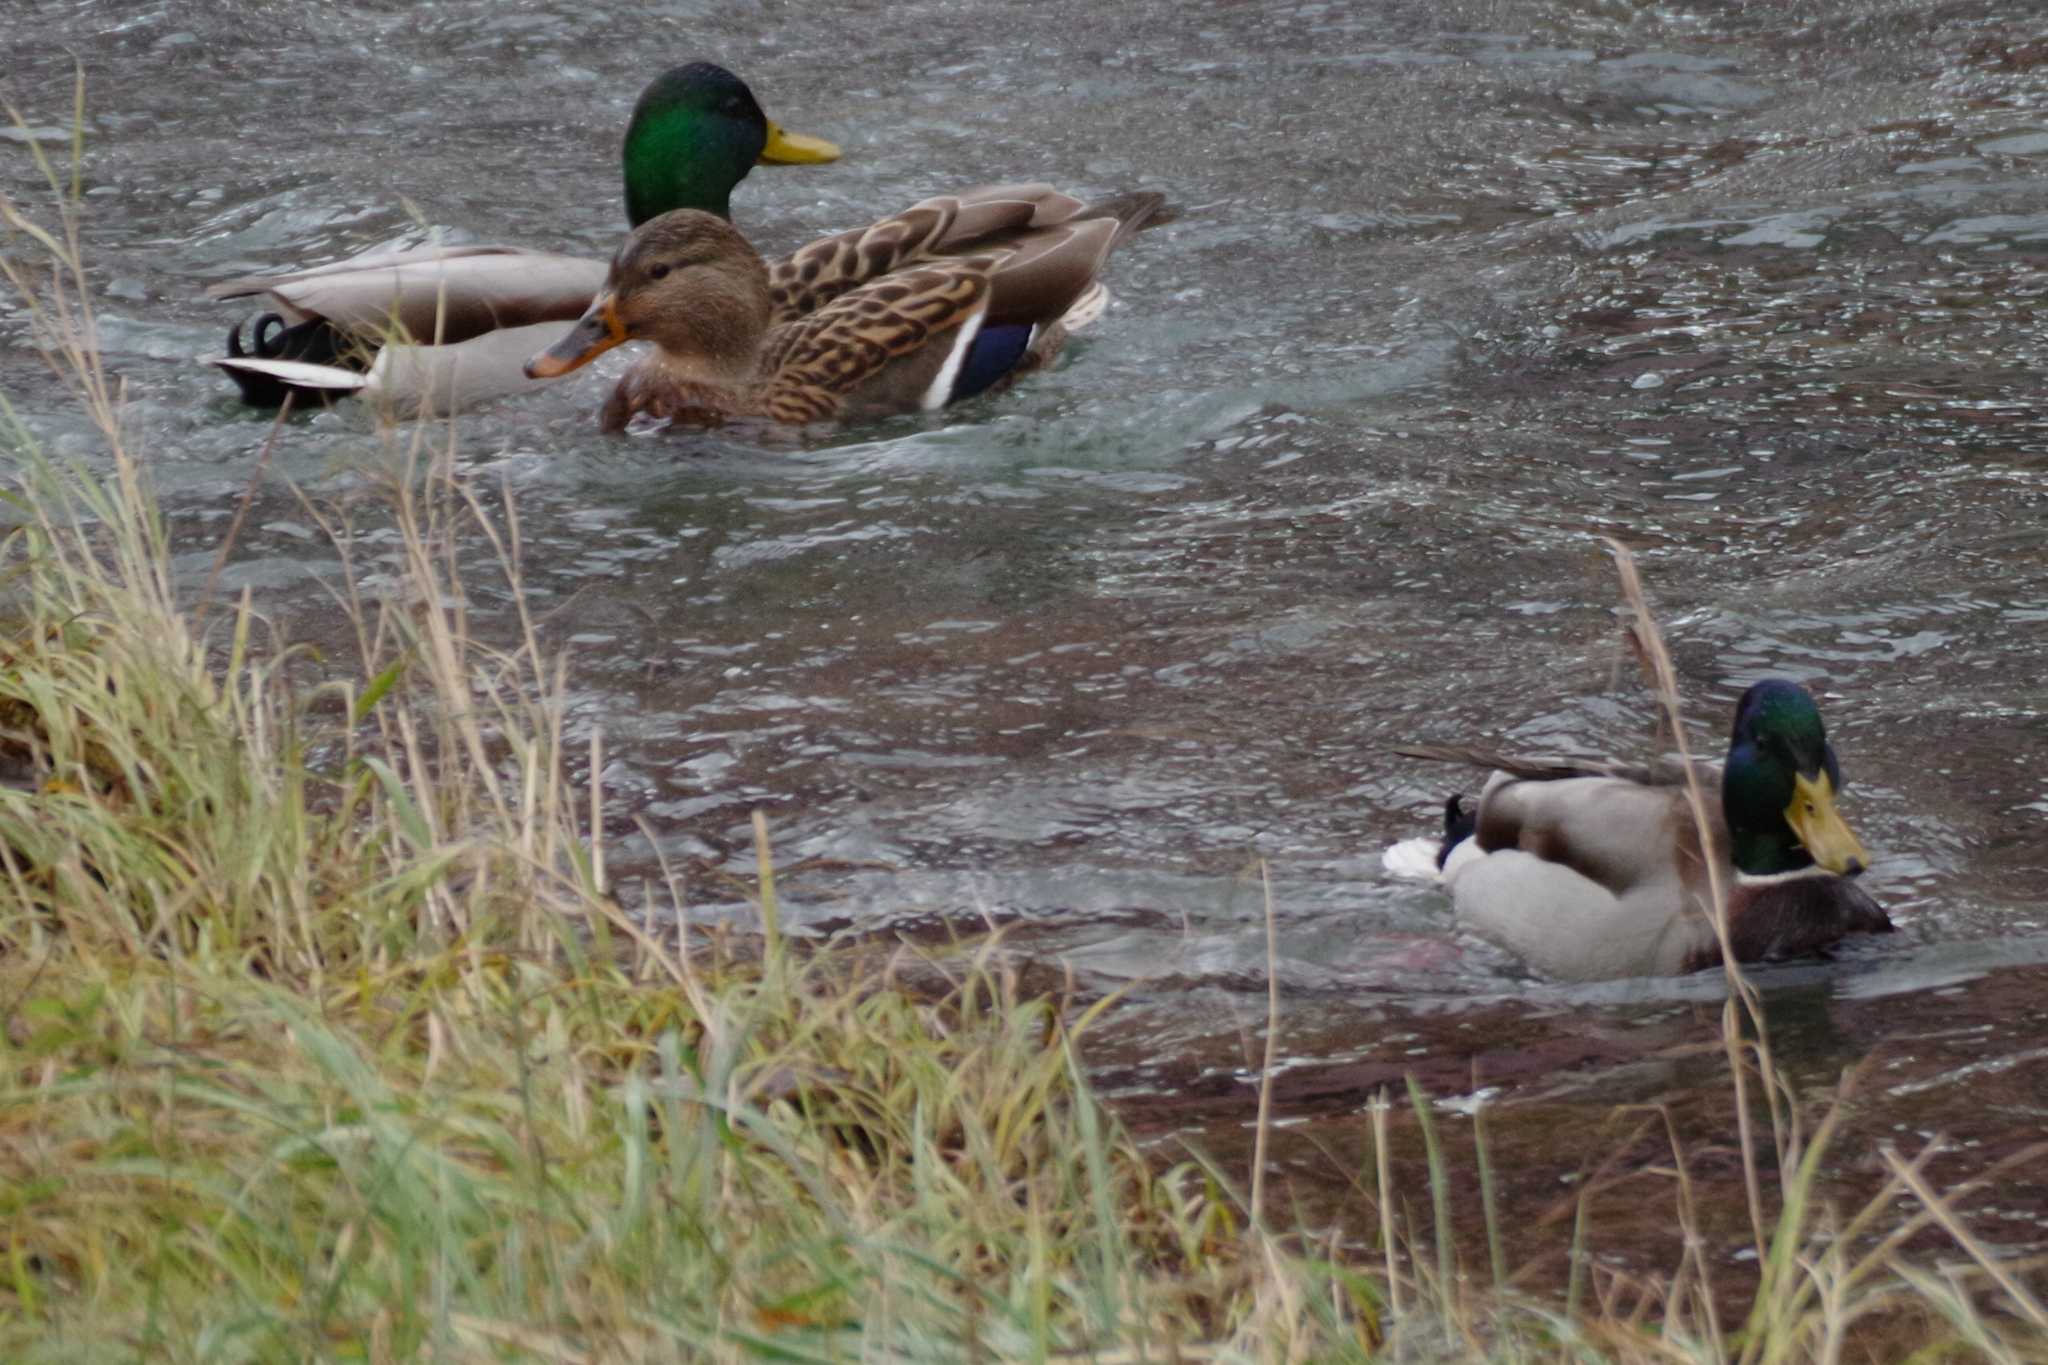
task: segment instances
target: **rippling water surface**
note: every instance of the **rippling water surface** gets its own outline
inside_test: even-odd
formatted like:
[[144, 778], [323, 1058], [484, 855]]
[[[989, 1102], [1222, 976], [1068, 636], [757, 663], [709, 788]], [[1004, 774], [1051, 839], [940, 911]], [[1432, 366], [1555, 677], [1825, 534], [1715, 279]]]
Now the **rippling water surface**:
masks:
[[[756, 172], [735, 197], [742, 227], [775, 248], [963, 184], [1040, 175], [1087, 193], [1158, 187], [1185, 209], [1112, 262], [1119, 305], [1058, 371], [997, 399], [781, 450], [720, 437], [608, 441], [593, 429], [607, 370], [463, 418], [463, 466], [522, 508], [528, 604], [575, 661], [575, 734], [603, 727], [621, 870], [750, 868], [749, 812], [769, 809], [798, 916], [821, 928], [898, 929], [1008, 919], [1024, 955], [1134, 993], [1105, 1035], [1103, 1075], [1160, 1124], [1229, 1129], [1245, 1114], [1240, 1031], [1263, 1012], [1266, 860], [1295, 1059], [1311, 1112], [1341, 1115], [1419, 1056], [1453, 1089], [1481, 1055], [1528, 1093], [1638, 1098], [1675, 1083], [1659, 1056], [1712, 1030], [1718, 981], [1556, 990], [1453, 933], [1440, 895], [1380, 870], [1385, 846], [1431, 828], [1454, 773], [1386, 758], [1389, 744], [1494, 737], [1529, 747], [1635, 751], [1651, 743], [1652, 710], [1619, 640], [1604, 535], [1636, 547], [1709, 750], [1739, 689], [1765, 672], [1799, 677], [1818, 692], [1852, 783], [1845, 810], [1880, 860], [1867, 880], [1901, 928], [1819, 965], [1764, 972], [1797, 1057], [1817, 1084], [1876, 1046], [1931, 1074], [1990, 1063], [2007, 1088], [1982, 1091], [1986, 1131], [2039, 1130], [2048, 1011], [2048, 762], [2048, 28], [2020, 1], [1820, 0], [1804, 4], [1496, 2], [735, 4], [12, 0], [1, 86], [33, 127], [0, 136], [0, 184], [32, 195], [31, 140], [61, 137], [75, 52], [88, 78], [87, 236], [105, 333], [197, 580], [270, 429], [203, 366], [236, 311], [199, 298], [210, 279], [438, 232], [606, 255], [622, 233], [615, 141], [643, 81], [670, 63], [712, 56], [745, 74], [775, 118], [845, 146], [836, 166]], [[334, 639], [336, 557], [276, 479], [261, 488], [229, 577], [258, 585], [291, 635]], [[381, 448], [365, 412], [297, 417], [274, 466], [317, 498], [341, 497]], [[0, 311], [5, 389], [59, 451], [91, 451], [83, 423], [31, 355], [23, 316]], [[1886, 1023], [1943, 1012], [1945, 990], [1984, 1025], [1918, 1048]], [[514, 629], [482, 544], [467, 547], [484, 629]], [[731, 895], [695, 876], [703, 914]]]

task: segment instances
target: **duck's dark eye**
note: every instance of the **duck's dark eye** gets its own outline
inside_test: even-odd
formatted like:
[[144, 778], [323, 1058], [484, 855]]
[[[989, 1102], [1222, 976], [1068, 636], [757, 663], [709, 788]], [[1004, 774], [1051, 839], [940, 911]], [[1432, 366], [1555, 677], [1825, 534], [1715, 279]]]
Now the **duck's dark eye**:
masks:
[[660, 280], [666, 277], [670, 272], [672, 267], [666, 263], [658, 263], [650, 267], [649, 274], [652, 279]]

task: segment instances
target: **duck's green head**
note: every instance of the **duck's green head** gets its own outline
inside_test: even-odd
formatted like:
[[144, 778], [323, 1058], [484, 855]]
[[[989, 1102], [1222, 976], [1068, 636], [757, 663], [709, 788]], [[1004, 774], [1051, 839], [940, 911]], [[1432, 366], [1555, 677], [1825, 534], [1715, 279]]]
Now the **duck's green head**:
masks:
[[654, 80], [640, 96], [626, 131], [622, 156], [628, 218], [634, 227], [672, 209], [693, 208], [730, 218], [729, 195], [755, 164], [825, 163], [838, 158], [840, 149], [825, 140], [784, 131], [767, 118], [746, 83], [720, 66], [703, 61], [671, 69]]
[[1834, 807], [1842, 782], [1839, 761], [1826, 736], [1818, 707], [1806, 689], [1783, 679], [1769, 679], [1750, 686], [1739, 701], [1722, 783], [1724, 814], [1731, 835], [1735, 865], [1744, 873], [1759, 875], [1796, 871], [1816, 864], [1830, 872], [1847, 875], [1859, 874], [1870, 860]]

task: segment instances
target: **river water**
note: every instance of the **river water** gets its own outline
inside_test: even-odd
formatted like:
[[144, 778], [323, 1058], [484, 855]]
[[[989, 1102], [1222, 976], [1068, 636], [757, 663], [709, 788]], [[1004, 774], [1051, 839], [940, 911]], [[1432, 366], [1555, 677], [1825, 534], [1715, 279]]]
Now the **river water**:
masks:
[[[1794, 1073], [1816, 1088], [1865, 1055], [1910, 1089], [1869, 1110], [1859, 1141], [1962, 1126], [1993, 1149], [2039, 1133], [2048, 1110], [2048, 410], [2048, 28], [2023, 0], [1811, 0], [1766, 4], [1456, 0], [771, 4], [9, 0], [0, 86], [32, 127], [0, 134], [0, 184], [32, 197], [31, 143], [67, 123], [73, 54], [87, 74], [86, 231], [104, 334], [196, 582], [270, 430], [202, 365], [239, 309], [199, 297], [211, 279], [438, 233], [606, 255], [622, 234], [615, 141], [641, 84], [663, 66], [709, 56], [748, 77], [772, 116], [846, 148], [835, 166], [757, 171], [734, 197], [741, 226], [774, 249], [967, 183], [1041, 176], [1088, 194], [1157, 187], [1184, 210], [1111, 263], [1118, 305], [1058, 370], [993, 400], [779, 448], [728, 437], [602, 439], [594, 414], [616, 365], [461, 418], [463, 468], [521, 505], [528, 604], [574, 661], [573, 735], [604, 729], [617, 870], [751, 868], [750, 811], [768, 809], [796, 924], [920, 935], [1000, 920], [1023, 958], [1128, 995], [1090, 1056], [1141, 1130], [1230, 1150], [1250, 1113], [1246, 1045], [1264, 1015], [1266, 870], [1282, 959], [1286, 1114], [1309, 1136], [1278, 1157], [1310, 1189], [1331, 1146], [1355, 1151], [1364, 1098], [1407, 1070], [1535, 1115], [1516, 1157], [1534, 1208], [1580, 1160], [1596, 1107], [1679, 1093], [1706, 1134], [1727, 1128], [1724, 1082], [1682, 1060], [1718, 1019], [1718, 978], [1556, 989], [1454, 933], [1441, 895], [1380, 868], [1388, 844], [1429, 830], [1457, 773], [1387, 758], [1393, 743], [1495, 739], [1537, 749], [1642, 752], [1654, 713], [1618, 633], [1607, 535], [1635, 547], [1707, 750], [1718, 751], [1733, 696], [1764, 673], [1798, 677], [1820, 695], [1894, 935], [1762, 974]], [[367, 413], [343, 408], [294, 418], [229, 569], [297, 639], [339, 638], [327, 593], [340, 565], [280, 480], [335, 498], [383, 455]], [[91, 456], [85, 424], [30, 353], [22, 315], [0, 310], [3, 387], [56, 450]], [[2040, 1174], [2003, 1191], [1992, 1235], [2018, 1246], [2048, 1241]], [[482, 544], [466, 548], [482, 629], [514, 628]], [[698, 913], [730, 913], [731, 890], [696, 874]]]

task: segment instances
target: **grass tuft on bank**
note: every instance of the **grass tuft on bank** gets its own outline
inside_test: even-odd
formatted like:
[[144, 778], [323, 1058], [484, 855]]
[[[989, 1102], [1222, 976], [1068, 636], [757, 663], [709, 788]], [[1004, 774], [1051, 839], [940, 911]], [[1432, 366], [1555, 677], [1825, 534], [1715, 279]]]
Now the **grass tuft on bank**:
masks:
[[361, 631], [383, 689], [294, 682], [293, 660], [245, 598], [202, 640], [148, 549], [165, 543], [138, 473], [118, 447], [113, 483], [32, 460], [4, 557], [16, 613], [0, 681], [11, 780], [0, 791], [0, 1016], [6, 1023], [0, 1082], [0, 1354], [12, 1360], [401, 1358], [475, 1352], [547, 1359], [673, 1358], [682, 1347], [734, 1354], [1038, 1357], [1139, 1341], [1160, 1352], [1232, 1331], [1243, 1274], [1233, 1223], [1195, 1167], [1156, 1172], [1086, 1091], [1070, 1040], [1083, 1019], [1019, 990], [991, 942], [928, 953], [768, 941], [744, 953], [686, 936], [676, 915], [630, 920], [604, 889], [552, 720], [565, 710], [560, 691], [518, 693], [551, 667], [464, 640], [455, 585], [427, 579]]

